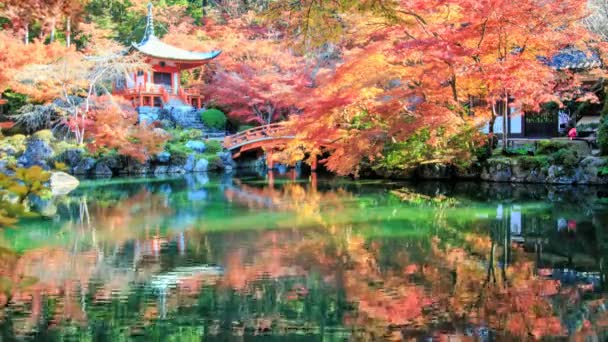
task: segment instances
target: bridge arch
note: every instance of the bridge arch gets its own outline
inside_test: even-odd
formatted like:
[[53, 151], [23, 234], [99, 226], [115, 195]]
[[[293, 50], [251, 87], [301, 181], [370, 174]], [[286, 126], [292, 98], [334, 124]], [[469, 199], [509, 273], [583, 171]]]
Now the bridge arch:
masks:
[[[280, 123], [275, 123], [252, 128], [224, 138], [223, 147], [232, 153], [233, 160], [237, 158], [244, 152], [256, 149], [266, 149], [269, 156], [267, 161], [269, 170], [273, 168], [272, 150], [279, 150], [283, 148], [289, 140], [295, 139], [295, 134], [291, 131], [286, 123], [282, 122]], [[316, 171], [317, 165], [316, 157], [314, 158], [311, 164], [311, 169]]]

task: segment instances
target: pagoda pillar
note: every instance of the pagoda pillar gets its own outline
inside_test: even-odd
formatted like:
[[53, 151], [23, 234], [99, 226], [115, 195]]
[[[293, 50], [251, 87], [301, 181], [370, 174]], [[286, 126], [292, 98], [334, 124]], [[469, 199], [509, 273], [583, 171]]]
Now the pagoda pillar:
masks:
[[197, 109], [201, 109], [202, 107], [201, 98], [199, 95], [197, 98]]
[[312, 156], [314, 157], [310, 157], [312, 158], [310, 166], [311, 166], [311, 171], [316, 171], [317, 169], [317, 158], [316, 156]]
[[172, 82], [173, 94], [176, 95], [178, 94], [179, 84], [179, 73], [177, 72], [173, 72], [172, 75]]
[[268, 170], [272, 170], [274, 167], [274, 163], [272, 151], [267, 151], [266, 156], [266, 163]]

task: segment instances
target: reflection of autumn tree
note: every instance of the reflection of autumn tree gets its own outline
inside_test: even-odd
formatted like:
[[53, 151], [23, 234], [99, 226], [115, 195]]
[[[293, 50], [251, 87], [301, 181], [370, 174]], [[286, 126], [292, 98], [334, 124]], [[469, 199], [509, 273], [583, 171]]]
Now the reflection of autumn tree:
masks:
[[333, 214], [337, 214], [341, 212], [345, 209], [345, 202], [353, 198], [352, 194], [340, 188], [332, 191], [318, 191], [314, 186], [297, 183], [287, 183], [279, 187], [268, 186], [266, 187], [258, 187], [246, 184], [236, 181], [237, 185], [236, 187], [226, 189], [225, 196], [229, 201], [235, 201], [248, 207], [254, 209], [269, 209], [279, 211], [287, 211], [291, 212], [296, 216], [293, 220], [293, 226], [311, 223], [319, 224], [326, 226], [328, 222], [328, 213]]
[[[40, 324], [84, 323], [88, 321], [87, 302], [89, 297], [94, 302], [110, 302], [118, 293], [127, 294], [133, 281], [143, 281], [159, 270], [157, 264], [146, 262], [126, 273], [108, 266], [129, 243], [133, 243], [135, 263], [142, 263], [147, 254], [160, 253], [162, 239], [156, 229], [145, 224], [159, 222], [171, 211], [167, 205], [165, 197], [143, 189], [124, 199], [93, 202], [86, 195], [70, 199], [69, 206], [75, 210], [74, 218], [63, 226], [63, 234], [69, 234], [71, 238], [71, 245], [64, 248], [42, 248], [27, 250], [21, 255], [8, 254], [4, 257], [0, 257], [0, 275], [12, 286], [2, 289], [4, 294], [0, 295], [0, 304], [4, 306], [9, 299], [14, 307], [20, 308], [28, 314], [26, 318], [13, 323], [13, 332], [17, 337], [37, 330]], [[132, 229], [137, 227], [146, 227], [145, 231]], [[90, 283], [99, 284], [90, 289]], [[49, 311], [50, 302], [54, 309]]]

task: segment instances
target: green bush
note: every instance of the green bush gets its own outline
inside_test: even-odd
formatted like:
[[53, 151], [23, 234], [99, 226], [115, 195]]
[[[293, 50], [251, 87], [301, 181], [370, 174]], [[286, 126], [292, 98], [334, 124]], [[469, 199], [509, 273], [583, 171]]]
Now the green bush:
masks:
[[538, 146], [535, 155], [550, 155], [554, 153], [558, 152], [562, 150], [570, 150], [575, 152], [579, 157], [583, 157], [591, 153], [589, 146], [586, 141], [574, 140], [553, 140], [542, 140], [538, 142]]
[[193, 151], [187, 147], [183, 143], [175, 142], [171, 142], [171, 141], [166, 144], [165, 150], [171, 154], [171, 158], [172, 162], [177, 163], [184, 163], [187, 159], [189, 154]]
[[253, 125], [240, 125], [238, 131], [240, 132], [251, 129], [258, 126]]
[[223, 150], [223, 147], [221, 142], [217, 140], [208, 140], [205, 142], [207, 147], [206, 152], [206, 153], [210, 154], [214, 154]]
[[597, 143], [600, 149], [602, 155], [608, 155], [608, 114], [606, 114], [601, 116], [599, 127], [597, 131]]
[[169, 132], [172, 136], [170, 140], [172, 142], [181, 142], [185, 143], [190, 140], [198, 140], [202, 139], [203, 134], [201, 130], [193, 129], [188, 129], [184, 130], [178, 129], [174, 129]]
[[60, 155], [66, 151], [68, 150], [72, 150], [79, 149], [84, 150], [80, 144], [79, 146], [76, 142], [70, 141], [60, 140], [52, 145], [52, 147], [55, 153], [55, 155]]
[[556, 165], [562, 165], [571, 168], [575, 167], [578, 163], [580, 159], [576, 151], [569, 149], [563, 149], [551, 154], [551, 158]]
[[9, 147], [12, 147], [16, 152], [16, 154], [20, 154], [25, 151], [26, 145], [26, 136], [21, 134], [16, 134], [16, 135], [5, 137], [1, 139], [0, 140], [0, 149], [5, 149]]
[[209, 109], [201, 112], [201, 118], [204, 124], [208, 127], [214, 129], [223, 130], [226, 125], [227, 119], [224, 113], [217, 109]]
[[46, 142], [49, 143], [53, 141], [54, 140], [54, 136], [52, 131], [47, 129], [45, 130], [40, 130], [33, 134], [33, 137]]
[[532, 169], [542, 168], [548, 166], [549, 164], [549, 157], [545, 156], [522, 156], [517, 159], [517, 161], [518, 165], [525, 169], [531, 170]]
[[580, 124], [576, 126], [577, 131], [578, 133], [585, 132], [595, 132], [599, 127], [599, 123], [589, 123], [587, 124]]

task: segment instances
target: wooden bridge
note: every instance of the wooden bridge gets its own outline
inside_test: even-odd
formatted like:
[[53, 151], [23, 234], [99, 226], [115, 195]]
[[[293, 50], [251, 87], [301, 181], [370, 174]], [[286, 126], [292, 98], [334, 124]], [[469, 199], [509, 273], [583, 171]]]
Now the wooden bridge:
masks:
[[[243, 131], [233, 135], [227, 136], [224, 139], [223, 147], [232, 153], [233, 158], [238, 158], [243, 152], [258, 149], [263, 149], [266, 153], [267, 168], [272, 169], [274, 165], [273, 151], [279, 150], [283, 149], [288, 141], [294, 139], [295, 135], [287, 123], [275, 123], [257, 127]], [[316, 170], [317, 164], [316, 159], [313, 159], [311, 166], [312, 170]]]
[[232, 153], [236, 159], [244, 151], [260, 148], [273, 147], [284, 144], [286, 140], [290, 140], [295, 138], [294, 134], [290, 132], [288, 126], [284, 123], [275, 123], [257, 127], [240, 132], [236, 134], [225, 137], [223, 147]]

